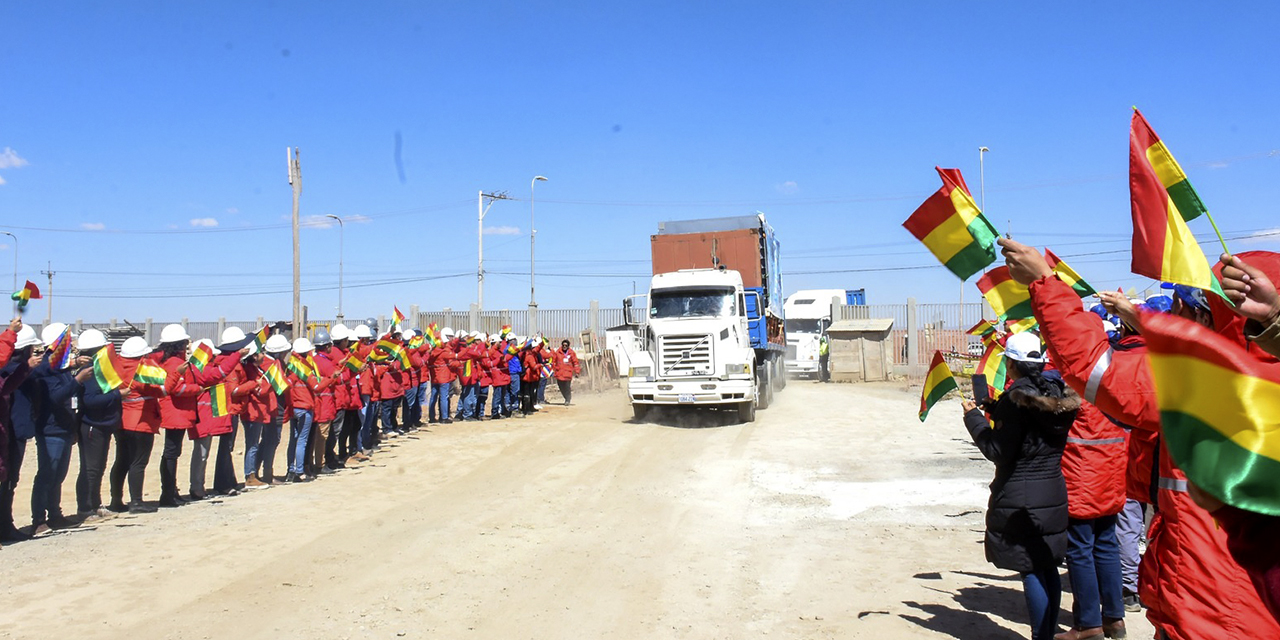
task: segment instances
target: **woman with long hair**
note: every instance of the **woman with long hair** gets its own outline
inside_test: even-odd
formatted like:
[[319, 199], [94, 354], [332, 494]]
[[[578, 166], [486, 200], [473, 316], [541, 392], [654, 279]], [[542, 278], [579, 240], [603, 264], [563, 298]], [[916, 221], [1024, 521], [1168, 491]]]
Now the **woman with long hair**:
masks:
[[966, 399], [964, 422], [979, 450], [997, 466], [986, 517], [985, 550], [987, 560], [1001, 568], [1021, 574], [1034, 640], [1052, 640], [1056, 631], [1062, 587], [1058, 567], [1067, 552], [1068, 498], [1060, 463], [1067, 436], [1082, 401], [1056, 377], [1044, 375], [1045, 356], [1038, 336], [1028, 332], [1012, 335], [1004, 346], [1011, 386], [988, 406], [990, 418]]

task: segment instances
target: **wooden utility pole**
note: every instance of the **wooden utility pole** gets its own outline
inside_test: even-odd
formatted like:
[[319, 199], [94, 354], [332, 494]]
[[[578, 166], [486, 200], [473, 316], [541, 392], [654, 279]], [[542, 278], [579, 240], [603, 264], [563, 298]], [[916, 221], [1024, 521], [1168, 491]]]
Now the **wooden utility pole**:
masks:
[[287, 154], [289, 173], [289, 182], [292, 187], [292, 236], [293, 258], [293, 287], [292, 308], [293, 338], [304, 336], [304, 332], [300, 294], [300, 257], [299, 234], [299, 202], [302, 186], [299, 151], [296, 147], [291, 150], [287, 148]]
[[48, 277], [46, 301], [46, 313], [45, 326], [50, 325], [52, 314], [53, 292], [53, 278], [56, 273], [51, 269], [51, 261], [47, 263], [47, 270], [41, 272]]
[[[477, 308], [483, 312], [484, 278], [483, 255], [483, 221], [488, 210], [496, 200], [510, 200], [505, 191], [493, 193], [486, 193], [480, 189], [478, 200], [478, 269], [477, 273], [478, 277]], [[488, 205], [484, 204], [487, 199]]]

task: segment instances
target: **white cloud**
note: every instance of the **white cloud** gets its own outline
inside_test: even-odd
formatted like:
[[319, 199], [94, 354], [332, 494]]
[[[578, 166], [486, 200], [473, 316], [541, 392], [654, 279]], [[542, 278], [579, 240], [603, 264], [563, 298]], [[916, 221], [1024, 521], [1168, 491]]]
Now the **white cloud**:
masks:
[[343, 217], [344, 222], [351, 223], [368, 223], [373, 220], [369, 217], [364, 215], [358, 214], [354, 214], [352, 215]]
[[[326, 229], [338, 226], [338, 222], [326, 215], [309, 215], [299, 217], [299, 226], [307, 228]], [[368, 223], [372, 221], [368, 216], [357, 214], [341, 217], [344, 224], [361, 223]], [[286, 220], [291, 219], [286, 216]]]
[[0, 250], [6, 250], [10, 248], [10, 245], [6, 244], [0, 244]]
[[20, 157], [12, 148], [6, 147], [0, 154], [0, 169], [18, 168], [29, 164], [27, 160]]
[[774, 186], [779, 193], [789, 194], [793, 194], [799, 191], [798, 183], [794, 181], [787, 181]]
[[105, 223], [81, 223], [80, 226], [82, 229], [92, 231], [99, 231], [105, 229]]
[[239, 209], [236, 207], [228, 207], [225, 211], [227, 214], [234, 215], [239, 213]]
[[0, 176], [0, 185], [2, 185], [6, 183], [2, 176], [1, 178]]
[[1216, 161], [1218, 162], [1208, 162], [1205, 166], [1210, 169], [1221, 169], [1229, 167], [1229, 164], [1226, 162]]
[[1272, 228], [1251, 233], [1238, 241], [1240, 244], [1249, 245], [1254, 245], [1280, 242], [1280, 228]]
[[490, 226], [484, 228], [484, 235], [520, 235], [521, 231], [519, 227], [511, 226]]
[[191, 226], [196, 227], [217, 227], [218, 223], [217, 219], [208, 217], [204, 218], [194, 218], [189, 221]]

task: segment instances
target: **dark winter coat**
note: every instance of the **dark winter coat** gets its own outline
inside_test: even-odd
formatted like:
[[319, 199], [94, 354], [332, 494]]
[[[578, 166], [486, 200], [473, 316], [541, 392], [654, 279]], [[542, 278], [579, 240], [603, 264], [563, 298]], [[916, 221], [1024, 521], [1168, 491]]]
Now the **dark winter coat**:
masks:
[[1029, 378], [1020, 378], [1001, 396], [991, 410], [994, 429], [980, 410], [975, 409], [965, 415], [966, 426], [983, 455], [996, 464], [996, 475], [990, 486], [991, 494], [986, 520], [985, 548], [987, 560], [1001, 568], [1024, 573], [1057, 566], [1067, 550], [1068, 498], [1060, 463], [1066, 438], [1080, 405], [1080, 397], [1057, 380], [1045, 378], [1050, 394], [1043, 394]]

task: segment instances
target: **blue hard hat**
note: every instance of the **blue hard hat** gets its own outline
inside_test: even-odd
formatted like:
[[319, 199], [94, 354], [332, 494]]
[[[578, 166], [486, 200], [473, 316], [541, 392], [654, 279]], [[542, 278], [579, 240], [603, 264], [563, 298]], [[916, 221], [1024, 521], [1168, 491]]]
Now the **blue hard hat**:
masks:
[[1105, 320], [1107, 319], [1107, 315], [1104, 305], [1100, 304], [1095, 304], [1089, 308], [1089, 312], [1093, 313], [1099, 316], [1101, 319]]
[[1198, 288], [1180, 284], [1166, 283], [1162, 283], [1162, 288], [1167, 289], [1172, 289], [1175, 295], [1183, 304], [1206, 311], [1210, 310], [1207, 298], [1203, 290]]
[[1172, 309], [1172, 297], [1165, 295], [1152, 295], [1146, 299], [1144, 305], [1149, 308], [1152, 312], [1161, 313], [1169, 313]]

